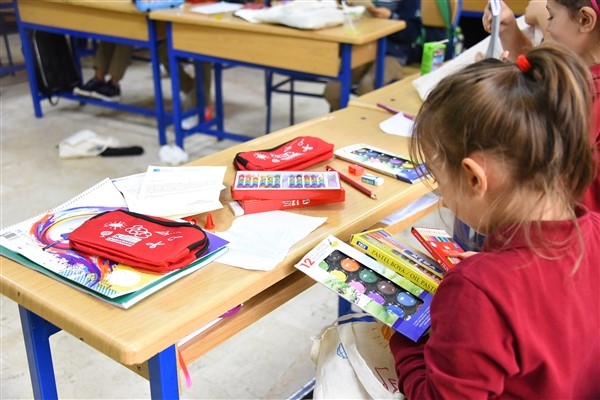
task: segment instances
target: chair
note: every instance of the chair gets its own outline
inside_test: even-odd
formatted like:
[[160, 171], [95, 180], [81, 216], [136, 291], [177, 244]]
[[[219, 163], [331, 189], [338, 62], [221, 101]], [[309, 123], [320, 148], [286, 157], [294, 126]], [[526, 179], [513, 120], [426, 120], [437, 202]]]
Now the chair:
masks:
[[304, 91], [299, 91], [295, 89], [296, 82], [306, 82], [320, 84], [325, 84], [330, 80], [326, 78], [317, 78], [297, 72], [291, 72], [285, 75], [284, 79], [277, 82], [273, 83], [276, 74], [283, 75], [280, 73], [267, 69], [265, 72], [265, 83], [266, 105], [267, 108], [265, 134], [270, 132], [271, 117], [272, 95], [274, 93], [290, 94], [289, 112], [290, 118], [290, 125], [294, 124], [295, 117], [294, 113], [295, 99], [296, 95], [312, 97], [318, 98], [322, 97], [322, 89], [319, 93]]

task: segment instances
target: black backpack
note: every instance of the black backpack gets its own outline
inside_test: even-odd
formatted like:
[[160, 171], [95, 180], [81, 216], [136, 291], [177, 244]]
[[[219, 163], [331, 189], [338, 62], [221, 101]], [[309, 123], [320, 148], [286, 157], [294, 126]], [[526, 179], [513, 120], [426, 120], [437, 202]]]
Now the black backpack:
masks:
[[46, 96], [52, 105], [56, 105], [58, 101], [53, 101], [53, 95], [59, 92], [67, 91], [70, 92], [82, 82], [68, 41], [66, 35], [34, 30], [32, 33], [32, 49], [38, 87], [39, 91]]

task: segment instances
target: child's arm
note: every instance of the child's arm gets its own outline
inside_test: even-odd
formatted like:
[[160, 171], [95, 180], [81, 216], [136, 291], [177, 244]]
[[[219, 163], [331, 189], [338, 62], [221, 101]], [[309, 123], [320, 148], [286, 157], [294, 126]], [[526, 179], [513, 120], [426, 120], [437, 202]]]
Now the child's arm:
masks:
[[388, 8], [384, 7], [378, 7], [372, 6], [374, 7], [367, 7], [367, 11], [374, 17], [379, 18], [389, 19], [392, 15], [392, 13]]
[[[501, 43], [504, 50], [509, 52], [508, 58], [514, 61], [519, 54], [524, 54], [534, 46], [529, 39], [519, 28], [513, 11], [502, 1], [502, 8], [500, 14], [500, 27], [499, 34]], [[491, 32], [492, 19], [492, 13], [489, 4], [485, 8], [482, 21], [484, 29], [488, 32]]]

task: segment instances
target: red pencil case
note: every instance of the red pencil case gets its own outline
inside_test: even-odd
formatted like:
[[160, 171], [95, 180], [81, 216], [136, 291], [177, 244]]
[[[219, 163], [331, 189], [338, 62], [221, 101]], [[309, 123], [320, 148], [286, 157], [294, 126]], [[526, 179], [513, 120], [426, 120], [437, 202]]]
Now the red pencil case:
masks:
[[102, 257], [128, 265], [158, 272], [167, 272], [187, 266], [203, 255], [207, 251], [209, 244], [209, 239], [201, 227], [185, 222], [179, 222], [140, 214], [125, 210], [115, 210], [102, 213], [89, 219], [69, 234], [69, 241], [72, 248], [85, 253]]
[[327, 160], [333, 157], [334, 145], [324, 141], [317, 137], [305, 136], [301, 136], [270, 149], [254, 151], [240, 152], [236, 154], [234, 161], [234, 165], [238, 170], [267, 171], [298, 171], [320, 162]]

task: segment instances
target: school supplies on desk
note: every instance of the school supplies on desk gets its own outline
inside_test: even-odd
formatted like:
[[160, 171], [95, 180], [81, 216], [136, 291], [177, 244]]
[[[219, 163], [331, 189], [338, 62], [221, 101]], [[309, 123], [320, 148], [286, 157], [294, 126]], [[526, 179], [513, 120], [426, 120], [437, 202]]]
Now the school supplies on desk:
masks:
[[247, 151], [237, 153], [234, 159], [234, 166], [239, 170], [264, 171], [295, 171], [302, 170], [310, 166], [329, 159], [333, 157], [334, 145], [324, 141], [318, 137], [304, 136], [300, 136], [270, 149]]
[[300, 260], [295, 266], [298, 269], [382, 322], [414, 341], [418, 340], [430, 329], [430, 305], [433, 295], [426, 291], [377, 261], [352, 247], [333, 236], [328, 236]]
[[366, 254], [371, 256], [397, 273], [434, 295], [444, 275], [445, 270], [429, 257], [401, 240], [384, 229], [381, 228], [353, 234], [351, 235], [350, 244]]
[[209, 246], [209, 239], [204, 230], [197, 225], [184, 221], [175, 221], [140, 214], [125, 210], [115, 210], [99, 214], [89, 219], [69, 234], [69, 243], [72, 248], [80, 252], [101, 257], [135, 267], [157, 272], [167, 272], [185, 267], [204, 255]]
[[345, 191], [343, 189], [338, 192], [338, 197], [334, 197], [319, 199], [291, 199], [241, 200], [230, 203], [230, 207], [236, 216], [256, 213], [277, 210], [286, 210], [300, 208], [310, 207], [327, 204], [341, 202], [345, 201]]
[[136, 7], [139, 11], [146, 12], [157, 9], [178, 7], [183, 4], [184, 4], [185, 0], [133, 0]]
[[358, 164], [364, 167], [387, 175], [411, 184], [419, 180], [422, 174], [426, 173], [424, 166], [415, 166], [413, 162], [406, 158], [388, 151], [363, 143], [343, 147], [334, 151], [334, 155], [339, 158], [343, 159], [352, 163]]
[[231, 188], [232, 198], [236, 200], [287, 200], [296, 198], [305, 199], [339, 199], [343, 192], [337, 172], [303, 171], [237, 171], [235, 179]]
[[360, 192], [369, 197], [376, 200], [377, 198], [376, 194], [375, 194], [369, 189], [363, 186], [359, 183], [355, 181], [351, 178], [341, 173], [340, 173], [331, 167], [332, 166], [327, 165], [326, 168], [327, 171], [337, 172], [338, 173], [341, 180]]
[[139, 269], [95, 256], [84, 254], [73, 249], [69, 243], [69, 236], [71, 232], [90, 218], [102, 212], [127, 208], [123, 197], [110, 180], [107, 178], [59, 206], [37, 216], [0, 230], [0, 254], [25, 266], [42, 273], [115, 306], [126, 309], [130, 307], [171, 283], [203, 267], [227, 251], [227, 241], [206, 232], [210, 245], [204, 256], [186, 267], [167, 273], [159, 273]]
[[432, 256], [442, 268], [447, 271], [460, 262], [458, 254], [463, 253], [465, 251], [452, 237], [449, 233], [442, 229], [434, 228], [412, 227], [411, 232], [423, 246]]

